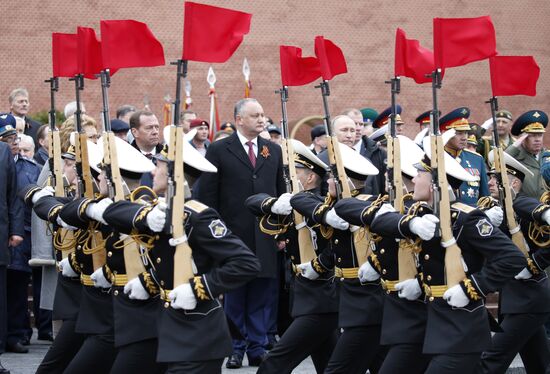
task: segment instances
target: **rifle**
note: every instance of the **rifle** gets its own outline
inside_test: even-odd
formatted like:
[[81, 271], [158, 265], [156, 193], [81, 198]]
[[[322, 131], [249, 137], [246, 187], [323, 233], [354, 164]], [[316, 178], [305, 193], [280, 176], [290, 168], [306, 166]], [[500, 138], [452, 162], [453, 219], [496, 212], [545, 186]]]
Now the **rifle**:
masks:
[[174, 261], [174, 288], [184, 283], [188, 283], [190, 279], [194, 277], [192, 262], [192, 250], [189, 244], [185, 233], [184, 222], [183, 209], [185, 201], [185, 185], [183, 151], [184, 142], [183, 129], [180, 123], [181, 89], [181, 80], [186, 78], [187, 74], [187, 65], [188, 61], [179, 59], [176, 63], [170, 63], [177, 66], [176, 94], [174, 104], [174, 122], [170, 129], [170, 138], [168, 148], [168, 185], [166, 197], [167, 211], [167, 219], [165, 233], [172, 235], [171, 244], [175, 246]]
[[60, 197], [64, 196], [64, 191], [63, 174], [61, 154], [61, 147], [59, 131], [56, 125], [55, 98], [55, 94], [58, 90], [58, 77], [53, 77], [45, 81], [46, 83], [50, 83], [50, 93], [51, 105], [49, 113], [49, 123], [50, 127], [49, 140], [49, 166], [51, 175], [50, 176], [50, 186], [54, 187], [56, 197]]
[[107, 69], [101, 71], [100, 75], [102, 91], [102, 119], [104, 127], [103, 142], [104, 151], [103, 160], [103, 170], [104, 170], [109, 193], [109, 197], [115, 201], [119, 201], [124, 200], [126, 194], [123, 187], [123, 182], [118, 164], [115, 140], [115, 136], [111, 129], [111, 125], [109, 113], [108, 90], [110, 83], [110, 71]]
[[[337, 199], [339, 199], [351, 197], [351, 191], [343, 163], [341, 157], [338, 139], [333, 135], [330, 123], [330, 115], [328, 105], [328, 96], [330, 96], [330, 88], [327, 80], [323, 80], [316, 88], [320, 88], [323, 100], [323, 105], [325, 114], [324, 118], [324, 122], [327, 135], [327, 149], [330, 167], [336, 187]], [[359, 228], [353, 232], [354, 246], [357, 260], [360, 267], [366, 261], [371, 251], [369, 242], [365, 237], [366, 233], [365, 228]]]
[[485, 103], [490, 103], [493, 125], [494, 149], [493, 147], [494, 162], [496, 174], [495, 175], [499, 192], [499, 201], [500, 205], [505, 211], [507, 225], [512, 238], [513, 243], [517, 246], [526, 257], [529, 258], [529, 249], [519, 225], [516, 220], [513, 208], [512, 196], [509, 183], [505, 160], [504, 151], [499, 145], [499, 136], [496, 124], [496, 113], [498, 110], [498, 102], [497, 98], [493, 96], [490, 100]]
[[94, 198], [94, 186], [89, 163], [87, 142], [87, 138], [86, 134], [82, 128], [82, 114], [80, 100], [80, 91], [84, 89], [84, 77], [82, 74], [78, 74], [73, 78], [68, 79], [75, 82], [76, 106], [75, 118], [77, 135], [75, 138], [75, 151], [77, 182], [77, 186], [78, 194], [74, 196], [76, 198], [84, 196], [91, 199]]
[[[294, 194], [300, 192], [300, 187], [296, 172], [294, 157], [294, 151], [292, 142], [289, 135], [287, 111], [286, 106], [288, 99], [288, 86], [283, 86], [280, 90], [275, 92], [280, 94], [282, 110], [282, 124], [283, 140], [281, 144], [283, 159], [283, 175], [287, 192]], [[300, 262], [309, 262], [316, 257], [315, 249], [316, 243], [313, 242], [310, 230], [307, 225], [303, 216], [293, 209], [293, 218], [296, 230], [298, 234], [298, 242], [300, 254]]]
[[445, 250], [445, 262], [446, 284], [449, 288], [457, 284], [466, 277], [462, 263], [461, 249], [459, 248], [453, 235], [451, 224], [450, 201], [445, 167], [444, 154], [444, 143], [439, 128], [439, 120], [437, 102], [437, 89], [441, 89], [441, 70], [437, 69], [431, 74], [432, 80], [433, 108], [432, 115], [432, 125], [430, 138], [431, 146], [431, 157], [433, 200], [433, 214], [439, 218], [439, 228], [441, 236], [441, 243]]
[[[396, 135], [396, 123], [397, 107], [396, 98], [400, 91], [400, 77], [395, 77], [385, 82], [391, 85], [391, 111], [389, 130], [389, 136], [387, 136], [387, 166], [388, 188], [389, 201], [397, 211], [401, 211], [401, 206], [403, 199], [403, 184], [401, 168], [400, 140]], [[414, 255], [405, 245], [405, 241], [400, 241], [398, 252], [398, 264], [399, 280], [413, 279], [418, 273], [415, 260]]]

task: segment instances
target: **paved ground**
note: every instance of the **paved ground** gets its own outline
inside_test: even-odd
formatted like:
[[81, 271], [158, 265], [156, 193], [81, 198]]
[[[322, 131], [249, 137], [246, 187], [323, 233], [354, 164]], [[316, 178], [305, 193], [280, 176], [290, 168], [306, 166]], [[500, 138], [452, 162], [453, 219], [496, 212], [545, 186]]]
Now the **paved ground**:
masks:
[[[34, 374], [38, 366], [49, 347], [49, 342], [37, 341], [33, 339], [29, 347], [30, 351], [28, 354], [24, 354], [6, 353], [1, 356], [1, 362], [7, 369], [11, 370], [11, 374]], [[252, 374], [256, 373], [257, 368], [248, 367], [245, 359], [243, 368], [234, 370], [230, 370], [223, 368], [222, 373], [227, 374]], [[312, 362], [308, 359], [292, 372], [295, 374], [311, 374], [315, 372]], [[517, 356], [510, 368], [506, 374], [525, 374], [521, 360]]]

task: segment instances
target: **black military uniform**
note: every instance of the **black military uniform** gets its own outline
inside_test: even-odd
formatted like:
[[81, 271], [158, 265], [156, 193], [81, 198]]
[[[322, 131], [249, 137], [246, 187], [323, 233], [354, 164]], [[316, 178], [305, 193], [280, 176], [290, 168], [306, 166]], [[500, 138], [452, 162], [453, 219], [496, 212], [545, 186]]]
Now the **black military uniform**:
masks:
[[[360, 265], [356, 258], [353, 234], [350, 230], [340, 230], [328, 228], [332, 233], [329, 243], [333, 256], [320, 256], [321, 261], [326, 268], [335, 267], [335, 277], [339, 280], [339, 327], [343, 330], [326, 369], [325, 373], [364, 373], [368, 369], [376, 373], [383, 360], [384, 352], [380, 352], [379, 345], [384, 295], [379, 280], [373, 282], [361, 283], [358, 278], [358, 269]], [[327, 211], [331, 209], [334, 203], [332, 199], [325, 201], [319, 196], [303, 192], [295, 195], [291, 200], [292, 207], [314, 224], [325, 225], [324, 216]], [[382, 202], [374, 196], [360, 195], [365, 197], [372, 204], [376, 201]]]
[[[64, 276], [59, 271], [53, 306], [53, 320], [61, 320], [62, 324], [52, 344], [37, 370], [39, 374], [63, 372], [84, 342], [85, 335], [76, 332], [75, 328], [79, 310], [82, 288], [79, 277], [70, 278]], [[69, 202], [72, 198], [58, 198], [51, 196], [45, 196], [38, 200], [33, 207], [36, 214], [42, 219], [52, 224], [55, 255], [58, 262], [66, 255], [74, 252], [76, 245], [76, 238], [82, 234], [78, 232], [71, 232], [61, 228], [57, 222], [58, 215], [65, 203]], [[32, 205], [32, 196], [42, 188], [31, 185], [20, 192], [27, 205]]]
[[96, 201], [88, 198], [82, 197], [65, 204], [59, 212], [59, 217], [69, 225], [77, 228], [81, 234], [78, 238], [75, 252], [69, 255], [69, 263], [74, 272], [80, 275], [80, 280], [82, 284], [82, 290], [80, 308], [74, 331], [87, 335], [84, 343], [65, 371], [65, 373], [88, 373], [109, 372], [116, 356], [116, 350], [114, 346], [113, 307], [110, 289], [96, 288], [91, 278], [91, 274], [98, 268], [104, 265], [106, 256], [105, 241], [112, 233], [111, 228], [90, 219], [86, 214], [86, 209], [89, 204]]
[[153, 209], [152, 205], [145, 206], [141, 204], [124, 201], [113, 203], [104, 214], [104, 218], [117, 230], [124, 233], [131, 233], [134, 229], [141, 234], [154, 235], [155, 239], [148, 257], [148, 271], [138, 277], [151, 296], [160, 296], [164, 304], [158, 320], [148, 323], [158, 323], [158, 337], [159, 343], [157, 361], [168, 364], [168, 373], [182, 372], [189, 373], [219, 372], [224, 358], [232, 353], [231, 339], [225, 317], [218, 296], [227, 291], [244, 284], [258, 274], [260, 265], [256, 257], [225, 225], [216, 211], [196, 201], [191, 200], [185, 203], [185, 231], [192, 250], [197, 275], [189, 281], [197, 302], [197, 307], [192, 310], [179, 310], [171, 308], [168, 295], [173, 287], [175, 248], [168, 243], [170, 237], [164, 233], [156, 234], [152, 233], [146, 223], [147, 214]]
[[[278, 199], [265, 194], [256, 194], [246, 199], [246, 206], [257, 216], [261, 217], [260, 227], [268, 232], [271, 225], [275, 225], [273, 233], [283, 232], [277, 239], [285, 238], [286, 243], [285, 250], [289, 263], [291, 299], [291, 315], [294, 320], [274, 347], [260, 365], [258, 373], [289, 373], [305, 359], [311, 355], [317, 373], [323, 373], [336, 343], [337, 337], [338, 302], [334, 280], [333, 264], [326, 268], [321, 257], [332, 257], [327, 241], [323, 236], [318, 225], [310, 229], [317, 256], [312, 262], [313, 269], [320, 275], [315, 281], [302, 276], [296, 267], [303, 262], [300, 257], [300, 250], [298, 240], [298, 233], [291, 218], [287, 216], [277, 216], [271, 212], [271, 207]], [[306, 192], [320, 198], [318, 188]], [[283, 226], [282, 231], [276, 226]]]
[[[550, 247], [546, 244], [550, 238], [548, 234], [538, 229], [547, 224], [541, 217], [550, 207], [533, 198], [523, 195], [518, 195], [514, 201], [514, 209], [520, 217], [519, 223], [529, 248], [528, 269], [533, 276], [528, 279], [513, 279], [504, 285], [499, 294], [499, 311], [502, 331], [498, 332], [493, 336], [491, 348], [483, 353], [481, 362], [477, 372], [482, 373], [504, 372], [509, 366], [519, 351], [527, 373], [543, 373], [550, 362], [550, 355], [544, 325], [550, 314], [550, 287], [547, 274], [543, 271], [550, 263]], [[510, 233], [505, 219], [500, 227], [504, 233]], [[491, 204], [485, 204], [485, 208], [490, 208], [499, 202], [491, 198]], [[532, 238], [536, 239], [535, 243]]]
[[[392, 235], [382, 235], [376, 242], [376, 250], [370, 255], [368, 260], [371, 266], [380, 274], [382, 286], [386, 292], [384, 303], [380, 344], [390, 347], [379, 373], [423, 373], [428, 365], [430, 358], [422, 353], [427, 317], [427, 309], [423, 297], [413, 301], [398, 297], [395, 286], [399, 281], [399, 270], [398, 257], [399, 247], [405, 243], [395, 239], [406, 239], [400, 231], [396, 230]], [[370, 202], [352, 198], [340, 200], [335, 207], [338, 215], [353, 225], [369, 227], [372, 233], [377, 234], [378, 225], [375, 216], [378, 209], [370, 209]], [[404, 198], [405, 207], [410, 208], [413, 204], [412, 195], [408, 194]], [[415, 252], [421, 250], [413, 243], [406, 241], [411, 250]]]
[[[438, 237], [422, 242], [422, 250], [419, 257], [423, 272], [423, 280], [426, 286], [426, 295], [428, 302], [428, 317], [423, 349], [423, 354], [434, 355], [425, 373], [459, 373], [472, 372], [478, 363], [482, 352], [490, 346], [490, 329], [488, 315], [484, 303], [486, 295], [499, 289], [526, 265], [525, 257], [499, 229], [493, 226], [481, 211], [460, 203], [454, 203], [451, 207], [452, 231], [457, 242], [462, 251], [462, 255], [465, 265], [466, 278], [460, 282], [461, 288], [470, 301], [464, 308], [452, 307], [442, 297], [447, 288], [445, 284], [445, 252]], [[377, 232], [381, 235], [392, 235], [397, 227], [404, 236], [415, 239], [409, 228], [410, 219], [404, 219], [399, 213], [387, 213], [378, 218]], [[413, 212], [415, 217], [432, 213], [431, 207], [424, 203]]]

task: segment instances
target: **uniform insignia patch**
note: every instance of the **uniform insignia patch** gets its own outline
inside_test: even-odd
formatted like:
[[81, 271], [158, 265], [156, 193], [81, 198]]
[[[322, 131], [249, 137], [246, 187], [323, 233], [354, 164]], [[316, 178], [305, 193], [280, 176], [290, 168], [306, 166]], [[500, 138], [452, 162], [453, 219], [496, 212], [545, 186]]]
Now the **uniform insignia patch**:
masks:
[[215, 220], [214, 220], [209, 224], [209, 228], [213, 237], [216, 238], [220, 238], [225, 236], [227, 232], [227, 229], [225, 225], [221, 220], [217, 219]]
[[487, 219], [480, 219], [476, 225], [476, 226], [480, 235], [484, 237], [487, 236], [491, 235], [493, 230], [493, 224], [489, 223]]

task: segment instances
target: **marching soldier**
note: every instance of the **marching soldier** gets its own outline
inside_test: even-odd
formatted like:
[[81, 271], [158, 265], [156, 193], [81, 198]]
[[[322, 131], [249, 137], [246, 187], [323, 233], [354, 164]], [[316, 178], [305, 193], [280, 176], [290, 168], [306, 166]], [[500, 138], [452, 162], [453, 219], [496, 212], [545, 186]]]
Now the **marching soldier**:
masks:
[[[545, 262], [544, 258], [550, 253], [549, 236], [542, 227], [547, 226], [550, 219], [550, 206], [535, 199], [518, 194], [526, 177], [533, 175], [525, 166], [509, 155], [504, 153], [509, 183], [514, 201], [514, 208], [520, 217], [520, 225], [523, 236], [528, 244], [528, 265], [501, 289], [499, 295], [499, 310], [501, 330], [493, 334], [491, 348], [483, 352], [481, 361], [477, 373], [496, 373], [505, 372], [519, 351], [527, 373], [543, 373], [550, 362], [550, 352], [548, 348], [544, 324], [550, 313], [550, 288], [547, 275], [544, 270], [550, 262]], [[480, 200], [480, 205], [489, 212], [498, 208], [502, 214], [496, 216], [495, 226], [501, 221], [501, 230], [511, 237], [510, 231], [498, 205], [499, 191], [494, 168], [490, 173], [489, 187], [492, 197]], [[492, 161], [491, 153], [488, 158]]]
[[[84, 334], [76, 332], [76, 323], [78, 316], [82, 291], [82, 287], [79, 276], [74, 274], [68, 264], [69, 258], [73, 256], [77, 245], [77, 240], [82, 233], [74, 231], [58, 216], [64, 205], [74, 198], [74, 190], [72, 185], [66, 186], [66, 197], [53, 197], [53, 189], [49, 187], [42, 188], [32, 185], [24, 189], [20, 193], [24, 198], [26, 204], [33, 207], [34, 212], [42, 219], [52, 225], [53, 233], [53, 246], [59, 271], [55, 291], [52, 319], [63, 321], [53, 343], [37, 369], [37, 373], [56, 373], [63, 372], [80, 349], [86, 337]], [[73, 182], [75, 153], [73, 145], [62, 155], [64, 172], [64, 178]], [[93, 153], [98, 151], [93, 143], [88, 142], [88, 157], [93, 158]]]
[[[338, 308], [333, 266], [327, 267], [324, 263], [333, 261], [322, 260], [331, 256], [327, 241], [323, 236], [318, 225], [308, 226], [316, 256], [311, 262], [301, 260], [297, 229], [291, 217], [292, 207], [290, 203], [292, 193], [285, 193], [278, 198], [263, 194], [254, 195], [247, 199], [246, 205], [255, 215], [261, 217], [260, 225], [264, 232], [275, 234], [279, 238], [286, 238], [285, 252], [290, 261], [291, 283], [291, 315], [294, 319], [281, 338], [260, 365], [258, 373], [289, 373], [305, 359], [311, 355], [317, 373], [323, 373], [336, 343], [337, 315]], [[318, 158], [302, 143], [296, 140], [291, 140], [294, 148], [294, 159], [298, 180], [306, 192], [320, 199], [320, 184], [329, 167]]]
[[467, 107], [462, 107], [454, 110], [439, 119], [441, 133], [453, 129], [456, 131], [455, 135], [446, 143], [445, 150], [459, 162], [461, 166], [474, 176], [479, 177], [477, 181], [464, 182], [460, 187], [457, 201], [475, 207], [479, 198], [485, 196], [489, 195], [487, 181], [485, 162], [482, 156], [466, 149], [468, 136], [468, 132], [471, 130], [468, 120], [471, 111]]
[[[356, 253], [357, 248], [354, 242], [354, 231], [361, 228], [354, 228], [336, 214], [334, 207], [336, 192], [332, 177], [329, 181], [329, 194], [326, 199], [306, 192], [297, 193], [291, 200], [292, 207], [307, 218], [310, 223], [321, 225], [321, 233], [329, 240], [329, 247], [332, 251], [332, 255], [326, 258], [321, 254], [321, 264], [326, 270], [335, 267], [335, 276], [339, 281], [339, 317], [338, 326], [343, 330], [324, 373], [365, 373], [367, 369], [376, 370], [383, 360], [383, 352], [379, 347], [381, 321], [384, 295], [379, 280], [363, 283], [358, 277], [359, 264]], [[383, 200], [371, 195], [359, 195], [368, 175], [375, 175], [378, 171], [371, 163], [352, 149], [341, 143], [334, 145], [339, 147], [348, 182], [353, 196], [369, 201], [373, 209], [382, 204]], [[365, 232], [364, 241], [371, 240]]]
[[[166, 219], [166, 204], [161, 201], [145, 204], [127, 201], [114, 202], [103, 214], [103, 219], [121, 233], [147, 235], [154, 237], [150, 243], [150, 250], [143, 256], [146, 271], [128, 282], [124, 288], [130, 299], [145, 300], [154, 296], [163, 305], [159, 317], [149, 323], [158, 323], [158, 345], [157, 361], [168, 365], [167, 373], [220, 373], [224, 357], [232, 353], [231, 338], [221, 304], [218, 298], [220, 294], [246, 283], [259, 272], [259, 264], [257, 259], [241, 240], [231, 233], [215, 211], [195, 200], [188, 200], [182, 209], [185, 219], [185, 237], [192, 250], [195, 276], [174, 289], [174, 256], [178, 238], [174, 239], [163, 231]], [[187, 186], [191, 185], [202, 171], [216, 172], [215, 168], [185, 141], [183, 146]], [[166, 149], [156, 156], [157, 164], [153, 174], [153, 189], [159, 196], [166, 193], [168, 181], [168, 162]]]
[[[416, 297], [409, 299], [399, 297], [397, 285], [400, 278], [399, 250], [405, 246], [410, 256], [416, 257], [415, 253], [420, 252], [419, 243], [406, 241], [402, 233], [398, 233], [397, 237], [402, 240], [396, 240], [394, 236], [380, 236], [376, 244], [376, 248], [359, 270], [359, 280], [363, 282], [375, 281], [381, 278], [382, 285], [386, 292], [384, 303], [380, 344], [390, 347], [379, 373], [423, 373], [428, 365], [430, 358], [422, 353], [427, 315], [427, 310], [423, 297]], [[381, 205], [379, 209], [370, 209], [370, 202], [354, 198], [348, 198], [338, 202], [335, 207], [337, 214], [352, 225], [369, 227], [373, 234], [379, 234], [373, 230], [372, 222], [385, 213], [395, 211], [394, 207], [387, 203]], [[412, 191], [414, 186], [412, 180], [418, 173], [413, 165], [423, 157], [424, 153], [411, 139], [400, 137], [400, 153], [407, 156], [400, 159], [405, 191]], [[413, 218], [414, 222], [409, 223], [410, 229], [423, 240], [430, 240], [433, 236], [433, 231], [435, 224], [433, 214]], [[405, 194], [401, 203], [404, 211], [409, 209], [413, 204], [412, 193]], [[414, 204], [413, 212], [419, 204]]]
[[[480, 211], [465, 204], [454, 202], [451, 207], [451, 225], [454, 238], [462, 250], [463, 266], [466, 276], [460, 283], [449, 288], [446, 284], [445, 247], [454, 243], [441, 243], [441, 237], [437, 236], [430, 240], [422, 241], [419, 258], [422, 269], [422, 283], [417, 279], [410, 279], [396, 284], [400, 296], [411, 300], [425, 293], [428, 309], [428, 316], [423, 348], [423, 354], [433, 355], [426, 372], [432, 374], [473, 372], [479, 361], [481, 352], [490, 346], [490, 331], [487, 313], [484, 303], [486, 295], [499, 289], [526, 266], [526, 262], [521, 253], [509, 239]], [[433, 184], [429, 145], [429, 141], [424, 141], [424, 148], [427, 154], [422, 161], [415, 165], [419, 174], [412, 180], [415, 184], [413, 199], [423, 203], [410, 210], [406, 216], [390, 212], [380, 216], [371, 226], [372, 230], [382, 235], [403, 235], [414, 240], [417, 238], [410, 229], [414, 217], [422, 217], [432, 213], [434, 200], [432, 185]], [[449, 185], [455, 191], [465, 181], [472, 180], [472, 176], [453, 159], [445, 157], [445, 168]], [[454, 201], [454, 193], [450, 199]]]

